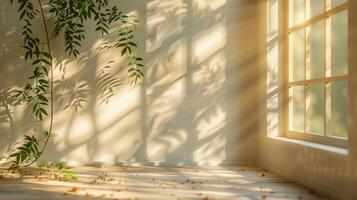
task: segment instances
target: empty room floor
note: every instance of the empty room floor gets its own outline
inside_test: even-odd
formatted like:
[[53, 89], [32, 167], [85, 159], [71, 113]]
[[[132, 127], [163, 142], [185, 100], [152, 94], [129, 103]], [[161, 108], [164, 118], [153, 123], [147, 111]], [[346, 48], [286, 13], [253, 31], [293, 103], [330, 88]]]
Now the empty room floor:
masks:
[[142, 166], [108, 166], [104, 167], [83, 166], [75, 168], [78, 178], [76, 182], [65, 182], [49, 179], [49, 176], [39, 176], [33, 175], [20, 178], [13, 174], [8, 174], [3, 168], [0, 175], [0, 200], [43, 200], [54, 199], [58, 200], [99, 199], [120, 200], [129, 199], [133, 200], [146, 199], [158, 200], [159, 199], [200, 199], [204, 200], [223, 199], [254, 200], [259, 200], [263, 199], [272, 200], [316, 200], [329, 199], [318, 195], [313, 191], [294, 182], [257, 168], [245, 167], [188, 167], [184, 166], [170, 167]]

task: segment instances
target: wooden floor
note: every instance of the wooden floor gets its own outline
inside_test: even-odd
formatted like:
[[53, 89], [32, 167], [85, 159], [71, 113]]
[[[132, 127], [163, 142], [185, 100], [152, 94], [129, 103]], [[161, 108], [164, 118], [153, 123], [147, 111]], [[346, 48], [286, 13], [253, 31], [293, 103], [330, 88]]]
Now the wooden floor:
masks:
[[2, 171], [0, 175], [0, 200], [7, 200], [85, 200], [97, 199], [110, 200], [129, 199], [133, 200], [148, 199], [157, 200], [161, 199], [165, 200], [174, 199], [199, 199], [203, 200], [224, 199], [251, 200], [320, 200], [329, 198], [319, 197], [312, 191], [300, 185], [270, 173], [254, 168], [232, 167], [168, 167], [136, 166], [124, 167], [120, 166], [104, 167], [89, 167], [85, 166], [76, 168], [79, 177], [77, 182], [62, 182], [41, 177], [29, 176], [30, 177], [17, 178], [12, 175], [6, 174]]

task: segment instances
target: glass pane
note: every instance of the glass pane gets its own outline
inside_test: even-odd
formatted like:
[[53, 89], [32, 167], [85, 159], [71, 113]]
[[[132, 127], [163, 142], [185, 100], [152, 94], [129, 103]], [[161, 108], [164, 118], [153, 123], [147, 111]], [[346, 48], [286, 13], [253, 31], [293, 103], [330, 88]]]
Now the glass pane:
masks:
[[307, 95], [308, 95], [307, 102], [307, 131], [310, 133], [319, 134], [323, 135], [324, 133], [324, 123], [325, 119], [324, 108], [324, 84], [313, 84], [309, 86], [309, 87]]
[[336, 7], [337, 6], [347, 2], [347, 0], [332, 0], [331, 3], [332, 8]]
[[310, 18], [312, 18], [318, 15], [323, 13], [325, 8], [325, 0], [311, 0], [310, 3]]
[[305, 130], [305, 126], [304, 122], [305, 116], [305, 87], [303, 86], [296, 86], [289, 89], [290, 96], [289, 115], [289, 129], [291, 130], [304, 132]]
[[305, 0], [290, 0], [289, 3], [289, 23], [290, 27], [291, 27], [298, 24], [303, 23], [305, 20]]
[[344, 75], [347, 74], [348, 70], [348, 60], [347, 62], [348, 56], [348, 23], [347, 25], [348, 20], [347, 11], [344, 11], [340, 13], [333, 16], [332, 15], [331, 22], [331, 72], [332, 76], [340, 75]]
[[330, 83], [331, 97], [330, 103], [331, 117], [330, 122], [328, 128], [328, 135], [331, 136], [346, 138], [348, 137], [347, 122], [347, 81], [338, 81]]
[[295, 81], [304, 80], [305, 78], [305, 29], [292, 33], [289, 37], [289, 80], [291, 81]]
[[308, 78], [312, 79], [316, 78], [320, 78], [324, 77], [324, 74], [325, 70], [324, 71], [325, 63], [325, 53], [324, 48], [325, 50], [324, 43], [325, 45], [324, 38], [324, 21], [311, 25], [310, 29], [309, 44], [310, 48], [308, 52], [309, 53], [310, 67], [309, 66], [310, 72]]

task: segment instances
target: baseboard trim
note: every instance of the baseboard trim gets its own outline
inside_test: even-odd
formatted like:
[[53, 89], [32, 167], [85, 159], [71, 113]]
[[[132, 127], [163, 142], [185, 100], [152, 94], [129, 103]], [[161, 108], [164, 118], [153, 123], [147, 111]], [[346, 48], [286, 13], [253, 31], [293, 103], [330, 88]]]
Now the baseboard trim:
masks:
[[[258, 162], [254, 161], [148, 161], [136, 162], [132, 161], [110, 162], [87, 162], [65, 161], [60, 161], [58, 162], [50, 162], [53, 163], [61, 163], [66, 164], [66, 165], [75, 167], [78, 166], [97, 166], [95, 167], [102, 166], [165, 166], [169, 167], [182, 166], [224, 166], [230, 167], [234, 166], [243, 167], [256, 167]], [[1, 162], [0, 166], [8, 166], [10, 162]]]
[[334, 199], [332, 200], [354, 200], [349, 197], [348, 197], [338, 193], [340, 192], [334, 190], [330, 188], [327, 188], [317, 184], [313, 183], [302, 178], [294, 175], [285, 171], [266, 164], [260, 163], [258, 163], [258, 166], [272, 172], [273, 173], [281, 176], [296, 182], [307, 187], [312, 189], [321, 194], [324, 194]]
[[80, 163], [68, 161], [68, 162], [64, 161], [66, 162], [60, 162], [72, 166], [79, 166], [83, 165], [90, 166], [239, 166], [248, 167], [257, 166], [257, 165], [256, 161], [218, 161], [220, 162], [212, 161], [160, 161], [151, 161], [135, 162], [131, 161], [115, 162], [94, 162]]

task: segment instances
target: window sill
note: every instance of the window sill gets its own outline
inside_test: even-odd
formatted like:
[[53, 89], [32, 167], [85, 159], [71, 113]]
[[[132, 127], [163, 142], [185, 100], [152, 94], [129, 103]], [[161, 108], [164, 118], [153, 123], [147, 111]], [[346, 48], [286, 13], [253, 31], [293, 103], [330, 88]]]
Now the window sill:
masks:
[[307, 141], [300, 140], [287, 138], [286, 137], [272, 136], [268, 136], [268, 138], [291, 143], [305, 146], [317, 149], [334, 153], [342, 155], [348, 155], [348, 150], [345, 148], [343, 148], [332, 146], [321, 144], [311, 142]]

